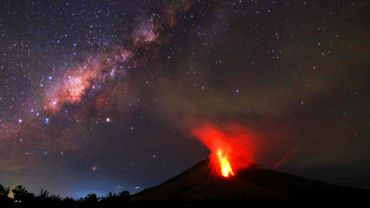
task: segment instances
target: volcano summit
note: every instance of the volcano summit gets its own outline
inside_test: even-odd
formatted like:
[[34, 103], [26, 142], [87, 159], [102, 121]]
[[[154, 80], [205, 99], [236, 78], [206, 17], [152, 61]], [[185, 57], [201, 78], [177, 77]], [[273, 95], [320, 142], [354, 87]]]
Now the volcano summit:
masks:
[[358, 203], [370, 203], [366, 200], [370, 195], [370, 191], [333, 185], [318, 181], [310, 180], [297, 176], [272, 170], [258, 168], [257, 166], [251, 166], [237, 172], [234, 176], [228, 177], [224, 177], [213, 172], [210, 161], [207, 159], [197, 163], [192, 167], [181, 174], [155, 187], [149, 188], [131, 197], [132, 202], [139, 202], [147, 204], [160, 204], [173, 206], [178, 205], [186, 205], [187, 207], [210, 206], [239, 207], [243, 205], [264, 206], [297, 206], [302, 207], [309, 206], [347, 204], [352, 206]]

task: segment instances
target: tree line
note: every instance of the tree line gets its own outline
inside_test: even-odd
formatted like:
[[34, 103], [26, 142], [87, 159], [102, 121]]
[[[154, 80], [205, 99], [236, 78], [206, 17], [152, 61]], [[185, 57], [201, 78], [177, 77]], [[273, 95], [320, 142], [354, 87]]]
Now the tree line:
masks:
[[30, 192], [23, 186], [19, 185], [12, 189], [10, 187], [6, 187], [0, 184], [0, 208], [13, 208], [34, 207], [73, 208], [86, 207], [84, 208], [95, 207], [122, 207], [122, 205], [126, 205], [129, 203], [130, 193], [127, 191], [123, 191], [117, 194], [115, 193], [110, 193], [105, 196], [99, 197], [94, 193], [89, 194], [82, 198], [78, 199], [74, 199], [69, 197], [63, 198], [59, 195], [50, 194], [47, 190], [41, 190], [39, 194], [36, 195]]

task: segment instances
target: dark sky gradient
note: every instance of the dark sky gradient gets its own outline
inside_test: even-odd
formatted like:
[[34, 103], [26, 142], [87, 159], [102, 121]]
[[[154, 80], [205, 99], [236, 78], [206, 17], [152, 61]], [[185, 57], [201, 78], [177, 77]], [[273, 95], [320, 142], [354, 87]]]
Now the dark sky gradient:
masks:
[[135, 192], [159, 183], [181, 172], [197, 161], [207, 157], [209, 150], [190, 134], [192, 129], [205, 122], [222, 125], [233, 121], [254, 131], [258, 137], [255, 143], [255, 162], [263, 167], [276, 169], [332, 183], [360, 187], [370, 187], [370, 88], [369, 1], [330, 0], [326, 1], [217, 1], [165, 0], [129, 1], [12, 1], [2, 0], [0, 6], [0, 184], [13, 186], [20, 184], [37, 193], [41, 188], [66, 196], [80, 197], [92, 192], [99, 194], [127, 190]]

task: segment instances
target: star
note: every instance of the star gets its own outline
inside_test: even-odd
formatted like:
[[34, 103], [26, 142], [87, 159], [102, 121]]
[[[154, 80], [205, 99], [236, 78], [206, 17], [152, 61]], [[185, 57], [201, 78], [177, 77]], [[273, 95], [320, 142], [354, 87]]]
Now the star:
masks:
[[47, 116], [44, 120], [45, 125], [48, 125], [49, 123], [49, 118]]

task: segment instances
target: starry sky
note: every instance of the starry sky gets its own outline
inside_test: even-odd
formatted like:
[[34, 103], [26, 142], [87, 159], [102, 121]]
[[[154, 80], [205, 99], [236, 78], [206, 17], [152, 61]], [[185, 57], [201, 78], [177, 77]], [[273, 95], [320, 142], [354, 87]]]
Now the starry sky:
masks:
[[37, 194], [41, 188], [63, 196], [80, 197], [92, 192], [99, 194], [126, 190], [137, 192], [172, 177], [209, 155], [209, 151], [190, 131], [203, 123], [210, 123], [221, 128], [231, 122], [255, 132], [254, 151], [255, 162], [261, 166], [341, 185], [370, 188], [370, 92], [369, 1], [330, 0], [326, 1], [274, 0], [208, 0], [119, 0], [93, 1], [81, 0], [59, 1], [1, 0], [0, 12], [0, 183], [9, 186], [21, 184]]

